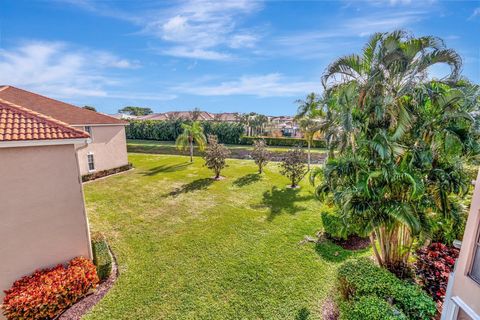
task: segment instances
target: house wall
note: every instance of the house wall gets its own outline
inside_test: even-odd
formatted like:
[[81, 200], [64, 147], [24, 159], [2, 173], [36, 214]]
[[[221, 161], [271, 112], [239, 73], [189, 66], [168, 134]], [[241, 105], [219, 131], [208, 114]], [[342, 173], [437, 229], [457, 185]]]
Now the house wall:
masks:
[[480, 285], [471, 279], [468, 274], [474, 256], [475, 242], [478, 236], [480, 223], [480, 170], [476, 182], [469, 215], [467, 222], [460, 253], [455, 272], [455, 280], [452, 289], [452, 297], [457, 296], [471, 308], [478, 315], [480, 315]]
[[[95, 167], [95, 171], [100, 171], [119, 167], [128, 164], [128, 160], [126, 144], [125, 125], [91, 125], [92, 135], [92, 142], [87, 145], [76, 145], [79, 162], [80, 171], [81, 175], [89, 174], [87, 155], [91, 152], [94, 156]], [[84, 129], [83, 125], [76, 128]]]
[[46, 268], [65, 262], [80, 255], [91, 259], [91, 252], [88, 223], [85, 211], [82, 186], [79, 177], [79, 172], [74, 145], [64, 145], [28, 147], [4, 148], [0, 149], [0, 301], [4, 298], [3, 290], [10, 288], [14, 281], [25, 275], [30, 274], [37, 269]]

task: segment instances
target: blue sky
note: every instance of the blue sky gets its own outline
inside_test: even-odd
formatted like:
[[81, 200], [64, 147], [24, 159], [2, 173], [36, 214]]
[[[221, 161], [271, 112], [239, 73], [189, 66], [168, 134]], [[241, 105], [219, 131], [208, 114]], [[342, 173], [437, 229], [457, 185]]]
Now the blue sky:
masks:
[[[195, 1], [122, 1], [66, 0], [49, 1], [3, 0], [0, 14], [0, 83], [14, 85], [79, 105], [92, 105], [102, 112], [113, 113], [125, 105], [147, 106], [158, 112], [174, 110], [190, 110], [196, 107], [213, 112], [257, 112], [271, 115], [294, 114], [296, 109], [295, 101], [312, 91], [321, 92], [320, 78], [326, 66], [335, 58], [350, 53], [359, 52], [371, 33], [403, 28], [417, 35], [433, 35], [443, 38], [448, 46], [458, 51], [464, 59], [464, 75], [478, 83], [480, 78], [480, 1], [417, 1], [402, 0], [380, 1], [248, 1], [240, 0], [203, 2]], [[437, 67], [432, 74], [439, 76], [446, 70]]]

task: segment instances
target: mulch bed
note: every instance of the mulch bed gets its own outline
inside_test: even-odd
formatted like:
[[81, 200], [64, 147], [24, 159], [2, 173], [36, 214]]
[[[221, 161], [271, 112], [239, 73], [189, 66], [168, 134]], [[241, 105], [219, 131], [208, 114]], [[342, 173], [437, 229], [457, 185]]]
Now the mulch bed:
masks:
[[112, 287], [118, 276], [118, 270], [115, 258], [112, 253], [113, 261], [111, 274], [108, 279], [99, 284], [95, 292], [91, 294], [86, 296], [78, 302], [68, 309], [66, 310], [55, 319], [60, 320], [78, 320], [97, 304], [106, 294]]
[[355, 235], [350, 235], [346, 240], [342, 240], [332, 239], [333, 242], [338, 245], [347, 250], [359, 250], [367, 248], [370, 244], [370, 242], [369, 238], [360, 237]]
[[325, 301], [323, 305], [322, 310], [323, 320], [337, 320], [339, 316], [339, 311], [337, 307], [332, 298], [328, 297]]

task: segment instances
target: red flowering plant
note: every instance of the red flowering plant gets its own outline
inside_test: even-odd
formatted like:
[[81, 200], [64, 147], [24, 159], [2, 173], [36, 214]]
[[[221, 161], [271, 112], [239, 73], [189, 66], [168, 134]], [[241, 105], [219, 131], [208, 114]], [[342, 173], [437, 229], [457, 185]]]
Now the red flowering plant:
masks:
[[10, 320], [17, 319], [49, 319], [53, 318], [72, 305], [92, 289], [96, 287], [99, 281], [96, 272], [96, 268], [91, 260], [82, 257], [78, 257], [70, 261], [67, 267], [60, 265], [50, 269], [35, 271], [32, 275], [26, 276], [16, 281], [10, 289], [5, 291], [6, 296], [1, 307], [5, 316]]
[[433, 243], [426, 247], [421, 249], [416, 252], [415, 272], [419, 283], [432, 297], [437, 302], [442, 304], [446, 293], [449, 275], [453, 271], [456, 259], [458, 258], [459, 250], [453, 247], [449, 247], [441, 243]]

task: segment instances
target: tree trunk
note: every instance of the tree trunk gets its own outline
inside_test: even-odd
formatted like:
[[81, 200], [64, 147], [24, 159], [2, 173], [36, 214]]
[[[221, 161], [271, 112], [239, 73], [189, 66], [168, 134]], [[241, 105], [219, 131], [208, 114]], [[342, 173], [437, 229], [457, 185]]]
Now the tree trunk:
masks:
[[192, 164], [193, 160], [193, 141], [190, 141], [190, 161]]
[[307, 155], [308, 159], [308, 167], [307, 165], [308, 171], [310, 171], [311, 157], [311, 144], [309, 140], [307, 143], [308, 147], [308, 151]]
[[372, 231], [369, 236], [372, 247], [376, 258], [380, 266], [383, 266], [383, 262], [378, 251], [376, 246], [374, 233]]

